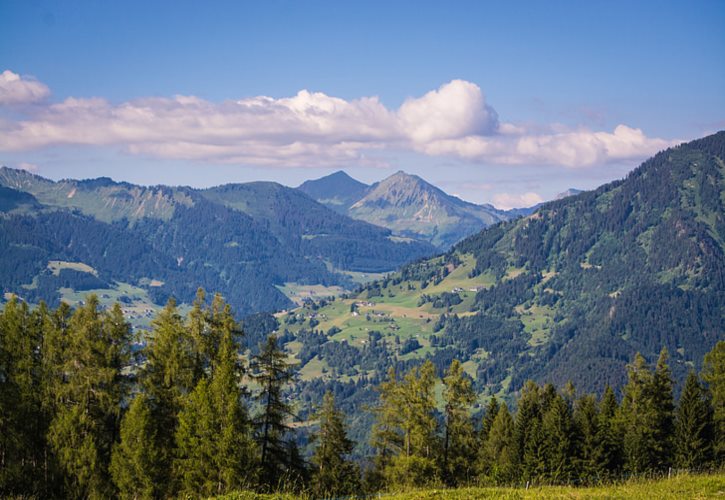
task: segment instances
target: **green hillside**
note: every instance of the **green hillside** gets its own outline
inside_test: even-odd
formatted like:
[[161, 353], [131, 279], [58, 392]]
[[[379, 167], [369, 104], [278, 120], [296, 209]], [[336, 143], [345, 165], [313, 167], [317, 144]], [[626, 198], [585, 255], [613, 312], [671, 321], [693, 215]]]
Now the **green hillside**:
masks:
[[640, 166], [625, 179], [579, 195], [544, 204], [535, 214], [520, 220], [499, 224], [461, 242], [446, 254], [409, 265], [350, 294], [331, 300], [308, 301], [303, 307], [278, 314], [279, 330], [291, 356], [299, 363], [301, 380], [296, 389], [301, 401], [316, 401], [328, 387], [343, 395], [342, 404], [352, 416], [354, 436], [363, 440], [369, 420], [353, 411], [375, 396], [371, 389], [390, 366], [404, 369], [430, 358], [440, 373], [456, 358], [472, 378], [481, 403], [491, 395], [513, 395], [528, 378], [562, 386], [571, 379], [579, 390], [601, 392], [607, 383], [618, 389], [625, 380], [625, 367], [638, 351], [653, 363], [662, 347], [669, 349], [674, 378], [680, 384], [690, 368], [698, 368], [703, 356], [725, 333], [725, 131], [715, 135], [662, 152]]

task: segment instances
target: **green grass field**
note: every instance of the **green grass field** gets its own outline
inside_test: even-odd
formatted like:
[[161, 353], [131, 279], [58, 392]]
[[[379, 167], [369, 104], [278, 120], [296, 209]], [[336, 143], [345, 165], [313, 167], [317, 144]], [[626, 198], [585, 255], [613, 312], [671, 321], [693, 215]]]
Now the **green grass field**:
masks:
[[[725, 497], [725, 472], [716, 474], [696, 475], [684, 474], [675, 476], [670, 479], [646, 480], [636, 480], [603, 486], [591, 487], [550, 486], [525, 488], [495, 487], [451, 489], [420, 489], [397, 493], [382, 493], [359, 498], [379, 498], [391, 500], [446, 499], [459, 500], [480, 499], [636, 499], [648, 500], [653, 499], [700, 499]], [[307, 495], [276, 494], [264, 495], [248, 492], [240, 492], [218, 497], [225, 500], [305, 500], [315, 498]]]

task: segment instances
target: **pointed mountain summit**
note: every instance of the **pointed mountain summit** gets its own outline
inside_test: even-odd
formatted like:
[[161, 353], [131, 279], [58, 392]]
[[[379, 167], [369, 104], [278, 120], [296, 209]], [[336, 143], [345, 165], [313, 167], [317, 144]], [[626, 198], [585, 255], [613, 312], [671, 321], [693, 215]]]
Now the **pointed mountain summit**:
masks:
[[489, 205], [478, 205], [464, 201], [454, 196], [449, 195], [417, 176], [399, 171], [389, 177], [373, 185], [365, 196], [350, 207], [348, 212], [351, 217], [389, 228], [398, 236], [424, 239], [441, 248], [447, 248], [461, 239], [490, 225], [510, 218], [507, 214]]
[[343, 171], [337, 171], [337, 172], [315, 180], [310, 180], [306, 181], [296, 188], [315, 200], [340, 213], [345, 214], [351, 205], [362, 198], [368, 190], [370, 186], [359, 181], [353, 178]]

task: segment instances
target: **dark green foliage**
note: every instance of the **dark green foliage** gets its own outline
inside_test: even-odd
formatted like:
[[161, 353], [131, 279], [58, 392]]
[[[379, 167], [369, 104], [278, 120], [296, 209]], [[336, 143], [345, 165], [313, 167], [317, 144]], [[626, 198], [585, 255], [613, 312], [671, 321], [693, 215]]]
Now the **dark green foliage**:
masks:
[[292, 414], [292, 410], [283, 395], [284, 386], [292, 380], [293, 374], [291, 367], [288, 363], [286, 353], [279, 348], [276, 335], [270, 335], [258, 354], [253, 358], [251, 375], [260, 388], [257, 398], [260, 409], [254, 420], [256, 431], [256, 437], [260, 451], [259, 461], [261, 468], [261, 482], [273, 490], [287, 482], [294, 483], [300, 480], [299, 465], [296, 461], [297, 455], [295, 444], [286, 438], [290, 428], [287, 423]]
[[697, 469], [707, 465], [711, 462], [714, 441], [712, 412], [707, 394], [699, 382], [697, 376], [694, 372], [690, 372], [681, 395], [677, 411], [674, 438], [675, 464], [678, 468]]
[[162, 471], [163, 463], [161, 456], [161, 450], [157, 449], [158, 440], [149, 402], [147, 396], [143, 392], [134, 398], [121, 423], [120, 434], [120, 442], [114, 446], [111, 458], [110, 471], [114, 483], [118, 490], [119, 497], [129, 499], [158, 497], [163, 490], [165, 478]]
[[715, 430], [714, 449], [715, 459], [721, 464], [725, 459], [725, 341], [719, 341], [715, 346], [705, 357], [702, 378], [707, 385], [712, 399], [713, 417]]
[[343, 414], [336, 408], [333, 393], [327, 392], [324, 397], [322, 406], [315, 416], [319, 419], [319, 432], [313, 436], [317, 444], [311, 460], [314, 467], [312, 472], [311, 487], [313, 494], [319, 498], [335, 497], [354, 494], [360, 490], [359, 471], [357, 467], [349, 458], [355, 444], [348, 438]]

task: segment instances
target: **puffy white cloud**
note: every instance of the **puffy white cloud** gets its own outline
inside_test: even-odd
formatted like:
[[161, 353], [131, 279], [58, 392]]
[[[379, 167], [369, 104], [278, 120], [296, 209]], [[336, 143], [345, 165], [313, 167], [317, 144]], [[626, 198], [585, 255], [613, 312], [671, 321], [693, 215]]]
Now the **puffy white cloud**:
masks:
[[[318, 92], [300, 91], [295, 96], [278, 99], [262, 96], [215, 103], [194, 96], [154, 97], [113, 104], [102, 98], [68, 98], [61, 102], [29, 107], [23, 119], [0, 119], [0, 151], [17, 151], [39, 149], [59, 145], [119, 146], [131, 154], [206, 162], [279, 166], [334, 166], [380, 164], [383, 150], [411, 150], [430, 155], [452, 156], [479, 163], [513, 165], [536, 165], [553, 164], [571, 167], [585, 167], [625, 159], [640, 159], [672, 144], [666, 140], [649, 138], [640, 130], [621, 125], [612, 132], [567, 129], [555, 125], [533, 128], [501, 122], [477, 85], [461, 80], [454, 80], [418, 98], [409, 98], [396, 110], [387, 109], [377, 97], [365, 97], [348, 101]], [[0, 104], [28, 103], [44, 99], [50, 93], [42, 83], [22, 78], [6, 70], [0, 80]]]
[[536, 193], [532, 192], [525, 192], [527, 193], [520, 194], [500, 193], [495, 195], [493, 199], [493, 205], [498, 208], [506, 210], [514, 208], [524, 208], [533, 206], [544, 201], [542, 197]]
[[468, 136], [489, 135], [497, 131], [498, 125], [498, 116], [495, 110], [486, 104], [485, 98], [480, 88], [475, 84], [460, 80], [455, 80], [443, 85], [437, 90], [432, 91], [419, 98], [405, 100], [398, 112], [403, 131], [417, 144], [423, 144], [437, 140], [461, 139]]
[[32, 79], [24, 78], [10, 70], [6, 70], [0, 74], [0, 105], [14, 105], [30, 103], [41, 101], [48, 97], [50, 92], [47, 86], [42, 83]]

